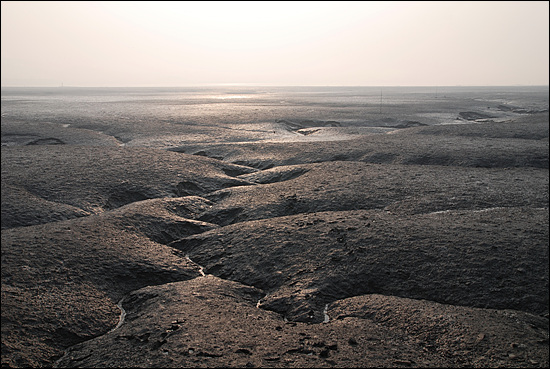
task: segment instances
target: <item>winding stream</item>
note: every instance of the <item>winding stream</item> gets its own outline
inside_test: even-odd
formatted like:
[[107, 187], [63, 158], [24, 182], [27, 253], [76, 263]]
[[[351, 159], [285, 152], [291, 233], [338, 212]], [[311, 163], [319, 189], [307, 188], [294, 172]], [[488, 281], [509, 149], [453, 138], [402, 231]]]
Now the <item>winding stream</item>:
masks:
[[[119, 320], [116, 326], [106, 333], [106, 334], [114, 332], [116, 330], [121, 327], [125, 320], [126, 314], [127, 314], [125, 310], [122, 305], [123, 302], [125, 298], [124, 296], [117, 304], [117, 306], [120, 310], [121, 314], [120, 312]], [[53, 363], [52, 367], [57, 368], [55, 367], [59, 367], [60, 362], [68, 355], [70, 350], [72, 346], [67, 348], [62, 356]]]
[[107, 333], [111, 333], [118, 329], [123, 323], [125, 319], [126, 315], [126, 312], [122, 305], [124, 298], [124, 296], [117, 304], [117, 306], [120, 310], [121, 311], [118, 324], [112, 329]]
[[199, 264], [195, 262], [187, 255], [184, 257], [190, 262], [198, 266], [199, 268], [199, 272], [201, 275], [202, 276], [206, 276], [206, 275], [204, 271], [204, 267]]
[[[125, 320], [127, 313], [123, 306], [123, 303], [126, 297], [122, 297], [117, 304], [117, 306], [120, 310], [119, 320], [116, 326], [107, 332], [106, 334], [112, 333], [121, 327]], [[55, 361], [52, 366], [54, 367], [58, 367], [61, 361], [69, 354], [70, 347], [65, 350], [65, 352], [62, 357]], [[204, 267], [196, 263], [192, 260], [191, 260], [188, 255], [184, 256], [192, 263], [199, 267], [199, 272], [202, 276], [206, 276], [206, 273], [204, 271]], [[326, 304], [323, 311], [324, 318], [323, 323], [328, 323], [330, 319], [328, 313], [328, 308], [329, 304]], [[265, 295], [256, 302], [256, 308], [260, 308], [261, 303], [263, 298], [264, 298], [268, 295]], [[287, 318], [285, 316], [283, 321], [288, 322]]]
[[328, 313], [328, 308], [329, 304], [326, 304], [323, 311], [324, 317], [323, 323], [328, 323], [330, 319]]

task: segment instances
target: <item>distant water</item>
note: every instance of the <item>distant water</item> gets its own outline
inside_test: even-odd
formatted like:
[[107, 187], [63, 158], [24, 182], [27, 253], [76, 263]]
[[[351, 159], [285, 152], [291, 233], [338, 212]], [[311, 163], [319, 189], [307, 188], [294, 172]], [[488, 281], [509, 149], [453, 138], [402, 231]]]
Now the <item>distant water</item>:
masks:
[[[289, 87], [225, 86], [219, 87], [146, 88], [84, 88], [68, 87], [46, 88], [25, 88], [5, 87], [1, 89], [1, 107], [2, 123], [55, 123], [62, 126], [87, 129], [124, 137], [128, 140], [155, 134], [154, 126], [166, 136], [170, 132], [182, 132], [182, 126], [186, 127], [185, 134], [190, 136], [204, 134], [206, 127], [216, 127], [249, 132], [271, 130], [277, 124], [285, 124], [290, 129], [318, 127], [390, 127], [409, 122], [431, 125], [461, 123], [459, 113], [464, 112], [473, 112], [488, 116], [495, 120], [506, 120], [525, 111], [548, 110], [549, 91], [547, 86], [533, 87], [449, 87], [443, 86], [421, 87]], [[229, 134], [228, 140], [242, 139]], [[304, 136], [315, 131], [303, 131]]]

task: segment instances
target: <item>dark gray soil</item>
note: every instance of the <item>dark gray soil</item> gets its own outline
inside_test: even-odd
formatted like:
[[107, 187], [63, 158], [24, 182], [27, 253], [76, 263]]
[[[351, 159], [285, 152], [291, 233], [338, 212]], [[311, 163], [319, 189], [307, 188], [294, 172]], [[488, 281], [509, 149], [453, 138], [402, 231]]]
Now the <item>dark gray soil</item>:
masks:
[[[2, 126], [2, 154], [2, 367], [549, 367], [549, 178], [548, 113], [538, 113], [505, 122], [477, 122], [449, 125], [406, 124], [389, 133], [358, 135], [351, 139], [290, 142], [189, 143], [165, 149], [125, 146], [111, 136], [80, 129], [59, 132], [8, 123]], [[294, 129], [337, 129], [333, 121], [311, 122]], [[463, 119], [482, 119], [465, 113]]]

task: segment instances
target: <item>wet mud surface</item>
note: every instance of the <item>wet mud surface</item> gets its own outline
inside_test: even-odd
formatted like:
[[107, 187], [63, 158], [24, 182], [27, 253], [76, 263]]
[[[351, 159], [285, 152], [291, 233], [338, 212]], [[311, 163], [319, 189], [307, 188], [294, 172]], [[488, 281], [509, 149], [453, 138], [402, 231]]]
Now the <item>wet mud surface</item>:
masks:
[[496, 121], [484, 111], [464, 108], [479, 114], [462, 114], [462, 123], [437, 125], [398, 116], [373, 130], [350, 134], [350, 125], [335, 124], [343, 120], [287, 118], [270, 123], [279, 138], [290, 133], [301, 140], [257, 140], [202, 143], [192, 139], [156, 148], [155, 139], [140, 147], [136, 141], [159, 131], [139, 125], [132, 137], [99, 132], [92, 122], [89, 128], [61, 127], [53, 121], [51, 131], [35, 123], [2, 118], [2, 276], [2, 367], [548, 367], [548, 223], [548, 114], [520, 111], [505, 121]]

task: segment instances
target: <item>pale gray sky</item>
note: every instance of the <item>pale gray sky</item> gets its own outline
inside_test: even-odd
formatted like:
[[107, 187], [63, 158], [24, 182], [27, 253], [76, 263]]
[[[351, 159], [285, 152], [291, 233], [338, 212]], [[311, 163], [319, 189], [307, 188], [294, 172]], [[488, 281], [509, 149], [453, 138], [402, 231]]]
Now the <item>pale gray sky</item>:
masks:
[[161, 2], [61, 2], [1, 1], [1, 86], [181, 86], [215, 84], [392, 86], [495, 85], [549, 85], [549, 2], [508, 1], [470, 2], [323, 2]]

